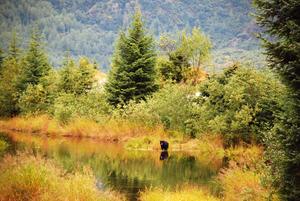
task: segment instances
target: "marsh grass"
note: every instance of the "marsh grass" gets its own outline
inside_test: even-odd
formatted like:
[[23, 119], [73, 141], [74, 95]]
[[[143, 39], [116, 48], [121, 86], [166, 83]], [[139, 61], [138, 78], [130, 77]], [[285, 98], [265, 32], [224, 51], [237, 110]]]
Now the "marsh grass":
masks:
[[76, 118], [66, 124], [60, 124], [57, 120], [46, 115], [39, 116], [32, 116], [16, 117], [9, 119], [0, 121], [0, 128], [4, 130], [8, 130], [24, 132], [29, 133], [40, 134], [44, 134], [52, 136], [84, 137], [104, 139], [114, 141], [125, 140], [128, 138], [145, 135], [157, 136], [158, 135], [163, 135], [164, 131], [162, 126], [150, 127], [136, 122], [132, 122], [128, 120], [124, 119], [117, 120], [115, 119], [111, 119], [104, 122], [100, 122], [98, 123], [94, 121], [82, 118]]
[[256, 145], [252, 145], [254, 144], [250, 145], [242, 145], [240, 146], [227, 148], [225, 152], [225, 155], [229, 160], [231, 164], [234, 164], [242, 168], [256, 169], [260, 165], [262, 164], [263, 154], [263, 147]]
[[227, 169], [222, 171], [219, 176], [219, 180], [223, 191], [223, 196], [224, 201], [239, 201], [243, 200], [248, 201], [258, 201], [269, 200], [278, 201], [278, 197], [274, 196], [270, 199], [274, 191], [270, 188], [272, 187], [264, 186], [262, 183], [263, 174], [256, 172], [257, 171], [243, 169], [237, 166], [232, 166]]
[[159, 188], [153, 189], [149, 189], [145, 191], [140, 193], [140, 201], [220, 201], [219, 199], [212, 196], [207, 193], [203, 190], [199, 188], [191, 186], [187, 187], [184, 187], [180, 189], [178, 188], [174, 191], [164, 190]]
[[95, 179], [89, 170], [87, 169], [81, 172], [76, 172], [72, 174], [68, 174], [51, 161], [43, 159], [39, 156], [30, 156], [27, 154], [20, 154], [16, 156], [9, 155], [5, 156], [0, 166], [0, 201], [50, 201], [54, 200], [61, 201], [107, 201], [105, 200], [118, 201], [125, 200], [123, 196], [117, 194], [112, 192], [101, 192], [97, 190], [95, 183], [96, 183]]

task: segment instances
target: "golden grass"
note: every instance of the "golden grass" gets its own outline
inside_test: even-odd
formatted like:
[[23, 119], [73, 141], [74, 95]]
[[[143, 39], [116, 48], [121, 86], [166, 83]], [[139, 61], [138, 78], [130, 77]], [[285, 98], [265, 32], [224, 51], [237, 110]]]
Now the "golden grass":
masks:
[[140, 201], [219, 201], [219, 199], [212, 196], [207, 193], [205, 193], [202, 189], [195, 187], [183, 187], [185, 188], [174, 190], [176, 191], [163, 190], [158, 188], [154, 189], [150, 189], [140, 193]]
[[0, 201], [24, 201], [28, 200], [33, 201], [50, 201], [54, 200], [59, 201], [107, 201], [105, 200], [118, 201], [125, 200], [122, 196], [115, 193], [98, 191], [95, 184], [96, 182], [90, 171], [86, 170], [81, 173], [67, 174], [48, 160], [47, 161], [39, 157], [35, 157], [22, 154], [24, 155], [12, 156], [6, 155], [0, 166]]
[[[271, 194], [272, 190], [271, 188], [262, 185], [261, 180], [263, 175], [254, 171], [250, 170], [246, 170], [236, 166], [232, 166], [224, 171], [219, 175], [219, 180], [221, 185], [223, 189], [223, 195], [224, 201], [239, 201], [243, 200], [248, 201], [260, 201], [267, 200]], [[272, 197], [274, 198], [269, 200], [277, 201], [279, 199], [275, 196]]]
[[97, 123], [93, 121], [81, 118], [77, 118], [67, 124], [63, 125], [56, 120], [46, 115], [42, 115], [40, 116], [16, 117], [6, 120], [0, 120], [0, 129], [6, 130], [19, 131], [27, 133], [45, 134], [54, 136], [58, 135], [63, 136], [80, 137], [84, 137], [97, 138], [114, 141], [124, 140], [128, 138], [144, 135], [163, 135], [164, 131], [162, 127], [156, 127], [154, 128], [143, 125], [125, 120], [119, 120], [111, 119], [106, 122], [102, 123]]
[[233, 163], [238, 166], [244, 168], [254, 168], [254, 169], [261, 164], [263, 157], [263, 149], [261, 146], [255, 145], [247, 145], [242, 146], [238, 146], [234, 148], [233, 147], [227, 148], [225, 152], [225, 156], [229, 159], [231, 164], [233, 164]]

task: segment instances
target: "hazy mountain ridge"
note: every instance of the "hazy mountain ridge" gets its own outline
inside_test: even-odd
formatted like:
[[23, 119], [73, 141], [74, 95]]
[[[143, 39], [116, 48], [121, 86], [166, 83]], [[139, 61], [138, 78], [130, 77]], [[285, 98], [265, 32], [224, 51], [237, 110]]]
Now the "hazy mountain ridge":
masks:
[[[85, 55], [94, 59], [100, 64], [103, 71], [109, 68], [109, 58], [112, 54], [114, 47], [114, 42], [120, 29], [127, 26], [131, 16], [137, 4], [141, 7], [147, 26], [150, 32], [157, 36], [162, 33], [167, 32], [175, 34], [178, 30], [185, 29], [189, 30], [195, 26], [199, 26], [207, 34], [211, 37], [214, 45], [215, 61], [221, 64], [224, 59], [224, 55], [228, 58], [237, 58], [246, 59], [257, 56], [258, 46], [258, 42], [252, 32], [256, 31], [257, 27], [249, 15], [251, 11], [251, 0], [212, 0], [208, 1], [204, 0], [167, 0], [163, 1], [155, 0], [99, 0], [10, 0], [0, 0], [0, 7], [1, 31], [0, 38], [2, 43], [1, 46], [5, 48], [7, 46], [12, 30], [15, 29], [27, 38], [34, 24], [37, 24], [44, 34], [46, 45], [51, 61], [57, 66], [67, 49], [75, 57]], [[22, 41], [24, 46], [26, 41]]]

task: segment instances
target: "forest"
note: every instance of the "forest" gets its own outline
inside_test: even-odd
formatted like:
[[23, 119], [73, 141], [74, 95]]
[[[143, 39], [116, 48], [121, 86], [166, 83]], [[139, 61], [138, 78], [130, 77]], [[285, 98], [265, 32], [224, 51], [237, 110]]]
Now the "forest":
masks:
[[[0, 75], [0, 201], [50, 200], [170, 201], [298, 201], [300, 196], [300, 136], [299, 101], [300, 35], [299, 0], [278, 1], [272, 0], [236, 1], [232, 0], [190, 1], [125, 1], [63, 0], [35, 1], [31, 0], [21, 1], [1, 1], [0, 12], [1, 24]], [[163, 148], [161, 142], [168, 143], [169, 147]], [[235, 58], [228, 61], [226, 55]]]
[[[49, 55], [50, 63], [56, 67], [60, 66], [64, 55], [67, 51], [76, 59], [83, 55], [95, 60], [99, 69], [105, 72], [108, 72], [113, 51], [114, 43], [118, 35], [119, 30], [125, 28], [129, 25], [132, 14], [134, 12], [136, 0], [118, 1], [120, 0], [108, 0], [104, 1], [90, 0], [86, 1], [78, 0], [11, 0], [10, 1], [0, 1], [0, 18], [1, 22], [0, 27], [1, 30], [0, 37], [1, 42], [0, 47], [7, 48], [9, 44], [11, 33], [16, 32], [22, 33], [22, 39], [19, 43], [23, 48], [27, 46], [27, 42], [30, 37], [30, 31], [34, 26], [38, 26], [44, 40], [45, 46]], [[255, 34], [259, 29], [251, 15], [254, 10], [251, 6], [251, 0], [235, 1], [237, 0], [222, 0], [206, 1], [202, 0], [186, 1], [177, 1], [173, 0], [167, 1], [151, 0], [153, 1], [138, 1], [145, 17], [146, 27], [156, 39], [163, 35], [169, 35], [176, 37], [178, 31], [185, 29], [190, 32], [193, 27], [199, 27], [210, 36], [213, 42], [214, 63], [220, 68], [226, 63], [241, 59], [250, 61], [260, 68], [263, 64], [264, 58], [261, 53], [259, 42], [255, 36]]]

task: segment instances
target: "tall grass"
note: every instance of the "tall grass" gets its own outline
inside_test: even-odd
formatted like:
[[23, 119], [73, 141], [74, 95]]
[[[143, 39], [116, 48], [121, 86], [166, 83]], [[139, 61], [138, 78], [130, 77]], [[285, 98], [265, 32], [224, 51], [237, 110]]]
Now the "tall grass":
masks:
[[247, 168], [254, 169], [261, 165], [263, 156], [263, 147], [255, 145], [241, 145], [243, 146], [231, 147], [227, 148], [225, 152], [225, 155], [229, 160], [232, 165], [233, 163], [238, 166], [242, 168]]
[[86, 137], [97, 138], [115, 141], [143, 135], [162, 135], [164, 132], [163, 127], [158, 126], [154, 127], [147, 126], [140, 123], [134, 122], [124, 119], [110, 119], [104, 122], [98, 123], [92, 120], [88, 120], [83, 118], [76, 118], [66, 124], [60, 124], [57, 120], [46, 115], [39, 116], [17, 117], [6, 120], [0, 121], [0, 128], [2, 129], [25, 132], [30, 133], [40, 134], [55, 135], [65, 136], [80, 137]]
[[219, 176], [219, 180], [223, 189], [223, 197], [224, 201], [256, 201], [271, 200], [276, 201], [279, 199], [275, 196], [271, 199], [272, 192], [272, 188], [262, 185], [262, 179], [263, 175], [252, 170], [246, 170], [239, 167], [233, 167], [232, 167], [222, 172]]
[[0, 201], [54, 201], [52, 200], [61, 201], [104, 201], [108, 200], [115, 201], [120, 201], [125, 199], [121, 196], [116, 196], [116, 193], [104, 192], [98, 191], [95, 184], [96, 182], [90, 171], [87, 170], [81, 173], [67, 174], [50, 161], [37, 156], [37, 157], [25, 155], [12, 156], [8, 155], [4, 158], [0, 166]]
[[219, 201], [219, 199], [212, 196], [204, 192], [202, 189], [194, 187], [183, 187], [185, 188], [174, 190], [176, 191], [163, 190], [158, 188], [156, 189], [151, 189], [144, 191], [146, 192], [141, 192], [140, 197], [140, 201]]

